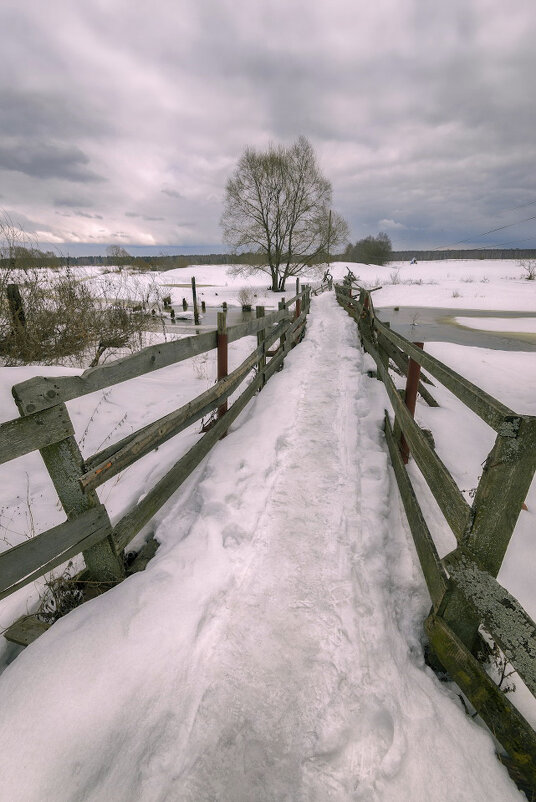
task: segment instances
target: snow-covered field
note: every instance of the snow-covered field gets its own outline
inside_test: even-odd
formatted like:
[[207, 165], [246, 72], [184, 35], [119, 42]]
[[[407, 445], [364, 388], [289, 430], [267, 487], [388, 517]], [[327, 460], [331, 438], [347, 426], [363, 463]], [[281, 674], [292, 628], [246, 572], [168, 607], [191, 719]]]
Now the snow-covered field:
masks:
[[[153, 531], [161, 546], [146, 570], [66, 616], [14, 660], [17, 649], [4, 645], [0, 694], [3, 716], [0, 734], [0, 799], [24, 802], [47, 800], [216, 800], [226, 802], [274, 800], [511, 800], [523, 798], [494, 757], [492, 739], [464, 713], [454, 688], [440, 684], [423, 662], [422, 623], [430, 605], [388, 462], [380, 427], [387, 401], [381, 384], [365, 375], [371, 360], [359, 351], [354, 324], [336, 304], [332, 293], [314, 299], [306, 337], [204, 462], [136, 540]], [[446, 262], [382, 267], [350, 265], [364, 284], [384, 287], [374, 294], [375, 306], [410, 305], [482, 310], [536, 312], [536, 282], [527, 282], [516, 262]], [[88, 455], [176, 407], [208, 388], [215, 379], [215, 353], [68, 403], [83, 454]], [[425, 348], [518, 412], [536, 415], [536, 352], [509, 352], [429, 342]], [[0, 544], [7, 547], [64, 519], [38, 455], [29, 455], [0, 467]], [[493, 440], [493, 432], [446, 391], [435, 389], [439, 410], [418, 403], [417, 420], [435, 433], [437, 451], [469, 499]], [[189, 276], [195, 275], [201, 300], [238, 306], [239, 289], [250, 286], [255, 303], [274, 308], [279, 298], [266, 290], [266, 277], [246, 280], [229, 275], [225, 267], [205, 266], [139, 277], [140, 282], [156, 280], [177, 306], [188, 293]], [[199, 436], [197, 424], [98, 490], [114, 521], [139, 498]], [[533, 581], [536, 487], [533, 483], [499, 578], [536, 618], [536, 595]], [[78, 372], [72, 368], [0, 368], [0, 421], [17, 415], [9, 388], [30, 376]], [[441, 555], [455, 543], [413, 463], [409, 466]], [[0, 602], [0, 625], [5, 626], [38, 602], [42, 581]], [[230, 368], [236, 366], [255, 343], [252, 337], [233, 344]], [[518, 690], [520, 706], [535, 726], [536, 711]], [[346, 274], [345, 264], [331, 266], [336, 278]], [[88, 271], [80, 277], [92, 281], [99, 271]]]

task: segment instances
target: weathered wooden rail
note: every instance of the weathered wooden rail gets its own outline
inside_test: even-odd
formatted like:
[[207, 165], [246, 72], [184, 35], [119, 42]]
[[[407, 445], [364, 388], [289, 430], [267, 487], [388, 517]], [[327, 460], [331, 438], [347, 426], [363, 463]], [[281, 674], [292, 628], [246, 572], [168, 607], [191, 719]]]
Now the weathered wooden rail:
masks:
[[[220, 313], [218, 329], [172, 342], [149, 347], [133, 355], [102, 366], [94, 367], [75, 377], [35, 377], [14, 386], [12, 390], [21, 417], [0, 425], [0, 464], [39, 449], [66, 515], [66, 522], [41, 533], [0, 554], [0, 600], [82, 552], [88, 575], [98, 582], [118, 582], [125, 577], [123, 550], [134, 537], [179, 487], [226, 432], [235, 419], [276, 370], [280, 369], [288, 352], [302, 338], [310, 305], [310, 287], [301, 290], [297, 281], [295, 297], [280, 302], [278, 311], [265, 314], [264, 307], [257, 307], [256, 319], [227, 328], [224, 314]], [[188, 359], [218, 348], [219, 376], [215, 385], [181, 407], [84, 460], [78, 446], [66, 402]], [[99, 502], [96, 488], [189, 426], [211, 413], [216, 416], [192, 448], [180, 457], [162, 478], [113, 527], [104, 505]], [[228, 344], [252, 334], [257, 337], [257, 346], [239, 366], [227, 375], [226, 349]], [[227, 401], [253, 371], [255, 375], [228, 409]]]
[[[353, 297], [351, 281], [334, 287], [338, 302], [357, 323], [362, 344], [375, 361], [378, 377], [384, 384], [394, 412], [394, 424], [385, 412], [385, 435], [394, 472], [433, 606], [425, 627], [434, 656], [453, 678], [536, 794], [536, 734], [526, 720], [487, 673], [479, 660], [480, 626], [494, 640], [532, 694], [536, 696], [536, 625], [519, 603], [496, 579], [536, 468], [536, 417], [516, 413], [414, 344], [394, 332], [376, 316], [370, 292], [358, 287], [359, 297]], [[423, 367], [433, 378], [446, 387], [498, 434], [485, 464], [471, 507], [466, 500], [432, 445], [428, 436], [417, 424], [389, 373], [390, 368], [406, 375], [412, 364]], [[458, 543], [455, 551], [440, 559], [405, 465], [401, 445], [404, 439]], [[420, 381], [418, 388], [426, 404], [438, 405]]]

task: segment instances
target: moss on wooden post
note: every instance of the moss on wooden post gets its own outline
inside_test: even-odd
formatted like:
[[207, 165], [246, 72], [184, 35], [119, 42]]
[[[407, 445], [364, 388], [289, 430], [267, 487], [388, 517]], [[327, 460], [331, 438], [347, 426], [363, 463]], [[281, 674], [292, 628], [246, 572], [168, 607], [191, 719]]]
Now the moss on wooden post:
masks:
[[[82, 513], [99, 504], [99, 500], [95, 491], [83, 492], [78, 479], [83, 469], [83, 458], [73, 435], [57, 443], [43, 448], [40, 452], [68, 519], [72, 520]], [[120, 581], [124, 576], [124, 569], [122, 561], [115, 551], [111, 536], [112, 528], [110, 523], [110, 536], [83, 552], [84, 559], [89, 572], [98, 581]]]
[[478, 485], [473, 504], [469, 524], [462, 541], [465, 548], [469, 550], [480, 567], [497, 576], [536, 469], [536, 416], [507, 416], [485, 463], [482, 476]]
[[[218, 382], [228, 376], [228, 339], [226, 319], [226, 312], [219, 312], [217, 319], [217, 338], [218, 342], [217, 353], [217, 368], [218, 372], [217, 376]], [[227, 411], [228, 407], [227, 399], [218, 406], [217, 414], [218, 419], [223, 417]]]
[[199, 314], [197, 302], [196, 284], [195, 277], [192, 277], [191, 280], [192, 291], [193, 301], [194, 317], [194, 321], [195, 325], [199, 325]]

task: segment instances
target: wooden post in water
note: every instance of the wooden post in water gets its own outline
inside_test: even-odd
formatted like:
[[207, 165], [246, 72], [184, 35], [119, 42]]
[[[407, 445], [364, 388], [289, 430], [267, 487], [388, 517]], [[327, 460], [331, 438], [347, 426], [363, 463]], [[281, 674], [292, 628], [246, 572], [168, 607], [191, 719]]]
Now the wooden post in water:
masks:
[[201, 309], [204, 314], [206, 311], [206, 302], [203, 300], [202, 299], [201, 305]]
[[[218, 381], [224, 378], [228, 375], [228, 337], [226, 319], [226, 312], [218, 312], [217, 321], [217, 377]], [[218, 406], [217, 413], [218, 419], [222, 418], [228, 410], [228, 403], [226, 399], [222, 404]], [[226, 432], [222, 437], [226, 437]]]
[[197, 303], [197, 299], [196, 286], [195, 277], [191, 277], [192, 293], [193, 298], [194, 316], [194, 324], [199, 326], [199, 313]]
[[[266, 350], [263, 348], [263, 352], [259, 358], [257, 365], [258, 373], [262, 375], [261, 389], [265, 382], [265, 377], [264, 373], [266, 366]], [[257, 332], [257, 345], [261, 346], [265, 340], [266, 332], [264, 329]], [[265, 313], [265, 306], [256, 306], [256, 318], [258, 319], [264, 317]]]
[[[405, 395], [405, 404], [413, 418], [415, 411], [417, 394], [419, 382], [421, 365], [409, 357], [407, 375], [407, 379]], [[400, 448], [404, 463], [407, 464], [409, 459], [409, 447], [403, 434], [400, 441]], [[421, 342], [415, 342], [414, 345], [422, 349], [424, 344]]]
[[[299, 317], [301, 313], [301, 299], [297, 297], [295, 308], [295, 318]], [[299, 278], [296, 278], [296, 296], [298, 296], [300, 292], [300, 282]]]
[[186, 298], [183, 297], [182, 302], [183, 311], [187, 311], [188, 307], [188, 304]]

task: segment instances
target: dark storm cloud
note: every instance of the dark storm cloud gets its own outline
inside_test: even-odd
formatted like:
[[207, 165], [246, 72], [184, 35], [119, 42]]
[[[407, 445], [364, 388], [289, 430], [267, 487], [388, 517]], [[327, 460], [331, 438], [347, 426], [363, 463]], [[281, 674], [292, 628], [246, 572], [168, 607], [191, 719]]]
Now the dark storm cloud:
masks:
[[[514, 12], [498, 0], [456, 0], [440, 5], [414, 0], [385, 0], [373, 6], [352, 1], [216, 0], [147, 3], [69, 4], [54, 0], [41, 7], [4, 0], [0, 14], [4, 36], [0, 59], [0, 163], [5, 201], [36, 219], [45, 219], [61, 238], [61, 216], [51, 214], [50, 207], [65, 208], [77, 216], [78, 238], [106, 241], [115, 237], [144, 244], [217, 242], [224, 186], [246, 144], [264, 148], [269, 141], [288, 143], [302, 133], [310, 138], [326, 176], [333, 181], [335, 207], [349, 219], [353, 239], [386, 228], [396, 244], [437, 245], [481, 232], [510, 219], [512, 207], [536, 198], [531, 166], [536, 156], [536, 109], [531, 101], [536, 64], [536, 11], [532, 2], [519, 0]], [[90, 207], [99, 214], [79, 213]]]
[[57, 91], [17, 91], [10, 87], [0, 88], [0, 107], [2, 111], [0, 129], [4, 136], [68, 138], [89, 133], [93, 135], [109, 130], [108, 118], [95, 112], [92, 104], [89, 109], [86, 103], [82, 104], [69, 94], [61, 94]]
[[73, 208], [77, 207], [90, 208], [94, 206], [93, 202], [87, 199], [78, 198], [70, 197], [61, 197], [53, 199], [53, 205], [56, 207], [66, 207]]
[[167, 195], [170, 197], [175, 198], [179, 198], [183, 197], [180, 192], [177, 191], [172, 189], [165, 188], [161, 190], [162, 193]]
[[43, 179], [51, 178], [83, 183], [104, 181], [102, 177], [96, 174], [89, 166], [89, 159], [78, 147], [44, 142], [17, 142], [12, 140], [5, 142], [0, 141], [0, 169], [23, 173], [31, 177]]
[[103, 220], [103, 215], [98, 214], [94, 214], [88, 213], [78, 210], [75, 214], [80, 217], [84, 217], [88, 219], [92, 219]]

